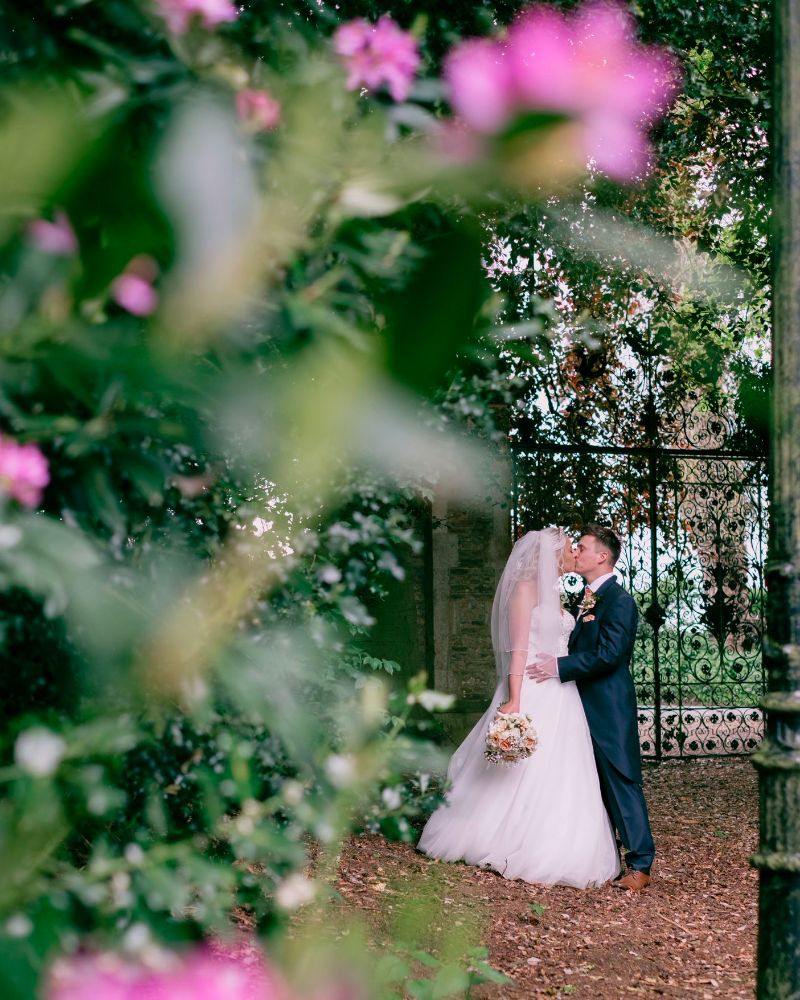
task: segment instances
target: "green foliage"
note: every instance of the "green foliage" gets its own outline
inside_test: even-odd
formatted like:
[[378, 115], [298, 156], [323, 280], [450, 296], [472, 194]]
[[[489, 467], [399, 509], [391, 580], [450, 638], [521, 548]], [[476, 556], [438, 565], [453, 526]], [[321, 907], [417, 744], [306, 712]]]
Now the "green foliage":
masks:
[[[48, 457], [51, 478], [39, 513], [4, 505], [0, 557], [4, 697], [0, 807], [3, 890], [0, 904], [0, 964], [8, 996], [31, 997], [54, 955], [87, 946], [140, 952], [153, 941], [177, 944], [228, 930], [234, 911], [260, 933], [278, 938], [293, 908], [326, 893], [341, 838], [361, 827], [406, 840], [442, 796], [429, 777], [440, 756], [427, 742], [437, 728], [400, 683], [388, 690], [401, 665], [366, 654], [361, 643], [390, 582], [403, 579], [405, 558], [419, 549], [412, 510], [456, 464], [461, 493], [472, 491], [482, 454], [449, 431], [458, 421], [425, 403], [443, 389], [465, 343], [491, 316], [479, 225], [466, 200], [444, 181], [397, 108], [348, 94], [324, 38], [338, 20], [323, 7], [298, 7], [290, 31], [282, 12], [256, 4], [223, 30], [167, 38], [148, 4], [41, 3], [33, 21], [29, 9], [8, 11], [8, 72], [0, 162], [8, 165], [0, 259], [0, 433], [36, 444]], [[283, 102], [281, 132], [250, 139], [238, 129], [233, 112], [235, 90], [247, 84], [271, 88]], [[115, 301], [114, 281], [145, 254], [158, 274], [159, 310], [143, 320]], [[78, 253], [49, 256], [30, 241], [26, 224], [64, 210], [76, 233]], [[473, 969], [448, 959], [435, 974], [433, 995], [449, 995], [495, 974], [475, 955]], [[432, 80], [406, 112], [424, 122], [439, 104]], [[303, 877], [313, 855], [315, 881]]]
[[730, 0], [700, 8], [669, 0], [640, 3], [646, 40], [665, 44], [679, 54], [684, 75], [682, 94], [669, 115], [656, 127], [656, 156], [650, 177], [633, 191], [620, 190], [598, 175], [586, 186], [579, 206], [570, 198], [532, 206], [510, 203], [491, 215], [490, 226], [496, 237], [490, 259], [490, 274], [507, 301], [504, 319], [513, 333], [506, 342], [508, 368], [524, 380], [533, 433], [546, 442], [635, 444], [645, 436], [670, 444], [675, 431], [666, 420], [654, 427], [654, 414], [681, 413], [697, 404], [731, 422], [730, 444], [762, 448], [765, 434], [763, 381], [769, 354], [768, 153], [770, 18], [766, 6]]
[[429, 878], [429, 884], [413, 899], [408, 897], [393, 926], [396, 954], [384, 963], [384, 973], [389, 981], [405, 978], [405, 990], [419, 1000], [437, 1000], [444, 997], [469, 995], [472, 987], [487, 983], [503, 985], [513, 981], [487, 963], [488, 949], [470, 943], [479, 935], [482, 916], [476, 908], [460, 912], [458, 921], [449, 920], [446, 908], [447, 887], [434, 871]]
[[[767, 383], [763, 359], [730, 364], [741, 345], [762, 335], [765, 297], [751, 291], [746, 301], [691, 291], [695, 260], [685, 266], [686, 295], [672, 296], [662, 271], [612, 263], [550, 223], [574, 210], [588, 232], [593, 212], [626, 213], [758, 277], [764, 264], [760, 120], [763, 65], [750, 59], [764, 38], [734, 3], [687, 34], [683, 10], [665, 5], [650, 13], [651, 30], [686, 54], [690, 86], [677, 114], [663, 128], [659, 169], [643, 194], [630, 197], [591, 177], [580, 208], [519, 198], [492, 162], [471, 173], [434, 162], [422, 136], [446, 112], [436, 71], [452, 42], [511, 21], [517, 3], [393, 3], [393, 14], [422, 37], [426, 71], [404, 106], [347, 92], [327, 40], [339, 20], [386, 11], [373, 3], [249, 3], [235, 23], [169, 37], [150, 3], [42, 1], [8, 8], [0, 33], [5, 54], [0, 250], [0, 434], [36, 444], [48, 457], [51, 476], [41, 511], [26, 512], [3, 500], [0, 529], [0, 629], [4, 688], [0, 778], [0, 970], [8, 997], [30, 998], [52, 956], [85, 946], [140, 949], [151, 940], [177, 943], [225, 930], [234, 911], [277, 941], [299, 896], [286, 891], [313, 860], [314, 884], [300, 888], [323, 898], [342, 837], [361, 827], [407, 841], [442, 795], [434, 781], [436, 724], [423, 706], [424, 680], [401, 683], [419, 667], [364, 652], [377, 607], [419, 548], [413, 513], [437, 491], [468, 500], [477, 493], [487, 454], [507, 431], [502, 413], [524, 393], [574, 391], [563, 422], [572, 435], [611, 412], [607, 375], [625, 351], [673, 356], [672, 400], [696, 385], [710, 386], [710, 406], [736, 374], [742, 433], [756, 434]], [[424, 998], [457, 995], [482, 982], [505, 982], [476, 947], [477, 923], [428, 952], [412, 934], [416, 914], [397, 930], [398, 948], [377, 967], [381, 986]], [[114, 281], [144, 254], [156, 270], [160, 308], [147, 319], [127, 313], [114, 298]], [[264, 86], [282, 101], [282, 125], [276, 132], [248, 138], [234, 120], [236, 91]], [[26, 225], [65, 210], [78, 237], [76, 255], [48, 255], [31, 243]], [[637, 294], [655, 301], [652, 322], [630, 321], [626, 306]], [[736, 52], [735, 80], [712, 52]], [[551, 127], [551, 117], [520, 123], [531, 135]], [[558, 295], [566, 273], [572, 305], [567, 319]], [[507, 269], [494, 267], [497, 245], [512, 247]], [[697, 169], [708, 161], [710, 173], [698, 204]], [[641, 432], [633, 418], [615, 424], [624, 436]]]

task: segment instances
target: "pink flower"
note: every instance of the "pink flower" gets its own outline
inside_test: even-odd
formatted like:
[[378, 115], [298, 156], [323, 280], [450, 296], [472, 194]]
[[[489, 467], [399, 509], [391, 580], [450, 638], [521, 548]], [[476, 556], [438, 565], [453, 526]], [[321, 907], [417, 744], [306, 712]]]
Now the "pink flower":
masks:
[[576, 106], [599, 112], [607, 111], [609, 106], [618, 116], [634, 119], [637, 124], [651, 121], [664, 112], [677, 87], [678, 75], [677, 66], [671, 56], [658, 48], [640, 46], [635, 42], [633, 20], [625, 9], [605, 0], [596, 0], [584, 5], [575, 19], [575, 82], [577, 93]]
[[403, 31], [389, 15], [383, 15], [374, 26], [360, 18], [340, 26], [334, 34], [334, 49], [341, 56], [348, 73], [346, 85], [349, 90], [362, 86], [375, 90], [385, 85], [394, 101], [403, 101], [408, 97], [420, 60], [417, 41], [411, 33]]
[[235, 20], [238, 16], [238, 12], [235, 6], [228, 0], [157, 0], [158, 7], [170, 30], [176, 34], [184, 34], [189, 28], [194, 17], [199, 18], [204, 28], [211, 30], [221, 23]]
[[605, 117], [596, 113], [584, 120], [583, 138], [585, 152], [595, 163], [598, 168], [610, 177], [623, 180], [642, 175], [647, 169], [649, 153], [649, 144], [642, 130], [630, 122], [616, 116]]
[[347, 58], [354, 56], [361, 50], [368, 46], [373, 27], [364, 18], [357, 18], [340, 26], [333, 35], [334, 49], [340, 56]]
[[125, 310], [136, 316], [147, 316], [154, 312], [158, 303], [158, 296], [152, 285], [143, 278], [134, 274], [121, 274], [112, 285], [112, 297]]
[[626, 10], [609, 0], [593, 0], [568, 17], [548, 7], [534, 7], [524, 12], [510, 28], [505, 42], [466, 40], [447, 56], [445, 76], [453, 109], [475, 131], [494, 134], [503, 130], [517, 114], [539, 110], [561, 113], [578, 120], [582, 128], [584, 152], [602, 171], [622, 181], [639, 175], [646, 167], [649, 148], [643, 131], [665, 110], [677, 87], [679, 73], [674, 60], [666, 51], [639, 45], [634, 38], [633, 21]]
[[51, 969], [46, 996], [47, 1000], [186, 1000], [282, 1000], [287, 996], [278, 978], [259, 953], [238, 956], [231, 954], [213, 954], [206, 949], [199, 949], [180, 958], [176, 957], [171, 964], [152, 969], [123, 960], [112, 954], [91, 954], [58, 960]]
[[37, 219], [30, 223], [27, 230], [31, 243], [44, 253], [62, 256], [68, 256], [74, 254], [78, 248], [77, 239], [68, 218], [64, 212], [60, 210], [55, 213], [55, 220], [51, 222], [44, 219]]
[[0, 491], [5, 492], [25, 507], [32, 509], [39, 505], [44, 490], [50, 479], [47, 460], [37, 446], [32, 444], [22, 445], [10, 438], [0, 436]]
[[121, 275], [111, 284], [111, 297], [125, 310], [136, 316], [146, 316], [154, 312], [158, 304], [158, 294], [152, 286], [159, 270], [153, 259], [145, 255], [140, 255], [132, 260]]
[[506, 124], [512, 113], [516, 99], [503, 47], [493, 41], [482, 39], [469, 39], [450, 51], [445, 63], [444, 76], [451, 98], [451, 102], [462, 121], [477, 132], [486, 133], [496, 132]]
[[247, 89], [240, 92], [236, 95], [236, 107], [239, 118], [245, 126], [255, 131], [267, 131], [273, 129], [279, 124], [281, 116], [281, 104], [264, 90]]
[[579, 100], [578, 80], [575, 71], [574, 33], [571, 25], [563, 15], [550, 8], [537, 7], [524, 12], [511, 28], [508, 37], [508, 61], [518, 104], [527, 107], [557, 111], [574, 110]]

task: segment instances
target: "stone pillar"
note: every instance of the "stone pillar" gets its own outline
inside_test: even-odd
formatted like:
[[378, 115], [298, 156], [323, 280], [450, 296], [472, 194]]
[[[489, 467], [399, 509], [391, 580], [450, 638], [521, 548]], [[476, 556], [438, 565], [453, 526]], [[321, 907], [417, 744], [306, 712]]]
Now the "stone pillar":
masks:
[[435, 497], [430, 508], [421, 503], [416, 512], [417, 535], [424, 543], [420, 554], [406, 559], [406, 578], [391, 586], [387, 597], [370, 608], [378, 622], [361, 644], [365, 653], [400, 663], [400, 678], [407, 678], [425, 670], [431, 687], [457, 696], [453, 710], [438, 716], [450, 739], [457, 744], [484, 712], [497, 684], [490, 630], [491, 610], [495, 589], [511, 548], [512, 465], [508, 449], [498, 449], [486, 472], [481, 504], [457, 505], [441, 496]]
[[774, 6], [775, 25], [773, 161], [774, 165], [772, 254], [773, 258], [773, 366], [774, 388], [770, 481], [770, 538], [767, 571], [767, 638], [764, 651], [768, 680], [765, 741], [753, 760], [760, 772], [760, 850], [753, 860], [760, 871], [758, 969], [757, 994], [760, 1000], [789, 1000], [800, 997], [800, 0], [778, 0]]
[[415, 554], [408, 554], [404, 561], [405, 576], [403, 580], [391, 581], [386, 584], [388, 594], [381, 600], [377, 600], [368, 608], [377, 621], [375, 625], [361, 643], [363, 650], [371, 656], [396, 661], [400, 668], [398, 676], [405, 680], [424, 671], [431, 686], [434, 674], [433, 662], [432, 565], [431, 513], [429, 504], [421, 501], [412, 511], [415, 533], [422, 542], [421, 550]]
[[469, 508], [456, 506], [441, 498], [434, 499], [432, 540], [433, 610], [433, 681], [435, 689], [456, 695], [454, 710], [440, 717], [452, 742], [458, 742], [484, 712], [496, 686], [496, 672], [490, 632], [491, 609], [495, 589], [511, 548], [511, 460], [507, 450], [499, 453], [488, 473], [483, 503]]

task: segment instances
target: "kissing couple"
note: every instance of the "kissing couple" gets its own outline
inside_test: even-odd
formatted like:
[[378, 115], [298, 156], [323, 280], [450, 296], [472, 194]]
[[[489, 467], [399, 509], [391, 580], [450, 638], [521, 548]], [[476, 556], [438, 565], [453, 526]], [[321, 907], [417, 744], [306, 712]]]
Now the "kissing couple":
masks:
[[[563, 884], [585, 889], [612, 880], [615, 887], [637, 893], [648, 886], [655, 850], [643, 791], [635, 689], [629, 668], [639, 619], [635, 603], [613, 572], [621, 551], [620, 539], [610, 528], [588, 524], [575, 546], [562, 529], [553, 527], [527, 533], [515, 544], [496, 590], [490, 625], [499, 682], [489, 708], [450, 759], [446, 802], [428, 819], [417, 848], [427, 855], [446, 861], [460, 860], [495, 870], [506, 878], [541, 884]], [[525, 713], [532, 718], [539, 739], [533, 755], [512, 765], [488, 763], [484, 755], [486, 732], [497, 713]], [[559, 577], [578, 572], [587, 583], [575, 617], [561, 606]], [[621, 874], [619, 842], [626, 848], [626, 870]]]

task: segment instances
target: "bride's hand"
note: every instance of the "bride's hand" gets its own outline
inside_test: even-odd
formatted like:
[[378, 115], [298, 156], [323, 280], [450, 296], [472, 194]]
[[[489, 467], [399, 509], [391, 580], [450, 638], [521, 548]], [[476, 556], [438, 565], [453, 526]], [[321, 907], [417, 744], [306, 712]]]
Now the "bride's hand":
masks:
[[515, 713], [519, 713], [520, 709], [520, 705], [519, 702], [507, 701], [507, 702], [498, 706], [497, 711], [499, 713], [508, 714]]

